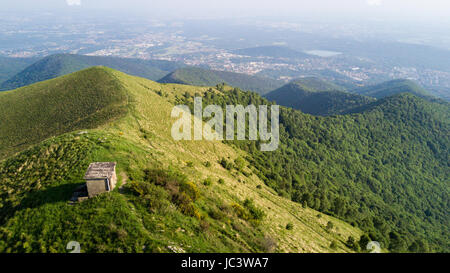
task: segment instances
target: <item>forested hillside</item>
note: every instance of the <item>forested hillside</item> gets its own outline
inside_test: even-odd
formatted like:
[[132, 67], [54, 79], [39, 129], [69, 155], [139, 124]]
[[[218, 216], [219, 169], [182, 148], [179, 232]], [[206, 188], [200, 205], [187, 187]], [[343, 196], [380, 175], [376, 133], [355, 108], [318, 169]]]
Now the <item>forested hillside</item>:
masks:
[[367, 104], [375, 100], [372, 98], [355, 94], [344, 92], [345, 89], [332, 83], [313, 77], [311, 78], [303, 78], [289, 83], [265, 95], [268, 100], [274, 101], [278, 104], [300, 110], [305, 113], [324, 116], [329, 115], [343, 114]]
[[[260, 152], [257, 143], [237, 141], [231, 143], [249, 153], [248, 159], [261, 179], [280, 194], [304, 205], [343, 219], [365, 231], [368, 238], [382, 242], [384, 246], [395, 252], [412, 251], [449, 251], [448, 239], [449, 229], [449, 200], [448, 196], [449, 168], [449, 118], [450, 108], [448, 103], [432, 103], [410, 94], [402, 94], [376, 101], [363, 113], [333, 117], [313, 117], [292, 109], [281, 108], [280, 121], [281, 146], [276, 152]], [[238, 90], [228, 91], [222, 86], [218, 88], [224, 91], [222, 95], [210, 94], [204, 104], [268, 104], [259, 95]]]
[[374, 85], [372, 85], [360, 88], [355, 89], [352, 91], [359, 94], [377, 98], [381, 98], [407, 92], [423, 98], [431, 97], [431, 94], [423, 88], [414, 82], [410, 80], [400, 79], [389, 81]]
[[39, 59], [36, 58], [20, 58], [4, 57], [0, 56], [0, 84], [12, 77]]

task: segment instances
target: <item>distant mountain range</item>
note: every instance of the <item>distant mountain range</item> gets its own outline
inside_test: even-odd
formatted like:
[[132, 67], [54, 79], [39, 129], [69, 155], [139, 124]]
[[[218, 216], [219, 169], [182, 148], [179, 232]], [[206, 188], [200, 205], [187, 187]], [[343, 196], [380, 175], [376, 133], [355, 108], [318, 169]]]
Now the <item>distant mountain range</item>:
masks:
[[265, 94], [270, 91], [283, 85], [283, 82], [263, 77], [253, 76], [245, 74], [222, 71], [209, 70], [200, 68], [188, 67], [184, 68], [178, 69], [158, 81], [164, 83], [173, 83], [203, 86], [212, 86], [223, 83], [246, 90], [254, 91], [260, 94]]
[[55, 78], [64, 75], [69, 74], [93, 66], [106, 66], [128, 74], [145, 78], [163, 83], [175, 83], [202, 86], [213, 86], [218, 84], [225, 83], [245, 90], [249, 90], [264, 94], [277, 88], [282, 86], [283, 82], [264, 77], [255, 76], [239, 73], [221, 71], [217, 71], [187, 66], [183, 64], [175, 62], [159, 60], [146, 60], [126, 58], [64, 54], [56, 54], [44, 58], [30, 65], [7, 80], [0, 84], [0, 91], [10, 90], [34, 83]]
[[27, 67], [22, 71], [0, 84], [0, 90], [9, 90], [13, 89], [34, 83], [54, 78], [81, 70], [93, 66], [107, 66], [129, 74], [142, 77], [153, 80], [157, 80], [166, 75], [170, 72], [185, 65], [180, 63], [158, 60], [146, 60], [126, 58], [95, 56], [78, 55], [70, 54], [57, 54], [46, 57]]

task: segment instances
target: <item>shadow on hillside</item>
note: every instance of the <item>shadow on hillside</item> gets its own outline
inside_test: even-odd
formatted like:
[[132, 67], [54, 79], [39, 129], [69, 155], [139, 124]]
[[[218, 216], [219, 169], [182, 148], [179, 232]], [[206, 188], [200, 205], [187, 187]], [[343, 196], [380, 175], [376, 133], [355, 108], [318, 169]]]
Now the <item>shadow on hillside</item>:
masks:
[[42, 190], [37, 190], [26, 194], [21, 201], [19, 205], [13, 206], [11, 202], [6, 202], [0, 211], [0, 225], [2, 225], [6, 222], [17, 212], [26, 209], [30, 209], [39, 207], [43, 205], [48, 204], [62, 202], [68, 202], [73, 194], [74, 190], [78, 188], [85, 183], [74, 183], [72, 184], [64, 184], [56, 186], [46, 188]]

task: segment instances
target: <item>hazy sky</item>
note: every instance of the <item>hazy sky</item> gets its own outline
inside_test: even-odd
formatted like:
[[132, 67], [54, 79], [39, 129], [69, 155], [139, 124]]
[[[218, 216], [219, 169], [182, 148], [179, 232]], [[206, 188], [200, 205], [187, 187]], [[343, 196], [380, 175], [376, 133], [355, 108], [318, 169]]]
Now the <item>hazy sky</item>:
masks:
[[420, 20], [448, 20], [450, 16], [450, 0], [180, 0], [13, 0], [0, 0], [1, 10], [17, 10], [53, 11], [62, 9], [95, 10], [114, 11], [131, 14], [138, 14], [156, 17], [201, 18], [220, 17], [291, 16], [314, 15], [319, 17], [331, 14], [344, 16], [353, 15], [359, 15], [390, 18], [416, 18]]

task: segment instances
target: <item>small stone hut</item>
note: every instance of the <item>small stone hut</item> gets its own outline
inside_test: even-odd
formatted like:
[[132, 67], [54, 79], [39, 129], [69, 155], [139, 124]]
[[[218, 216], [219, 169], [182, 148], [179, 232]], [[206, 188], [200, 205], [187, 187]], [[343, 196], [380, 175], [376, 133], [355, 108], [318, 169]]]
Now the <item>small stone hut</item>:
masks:
[[117, 182], [116, 169], [116, 162], [96, 162], [90, 164], [88, 169], [84, 177], [86, 184], [89, 198], [93, 197], [101, 193], [106, 192], [112, 191], [115, 187]]

